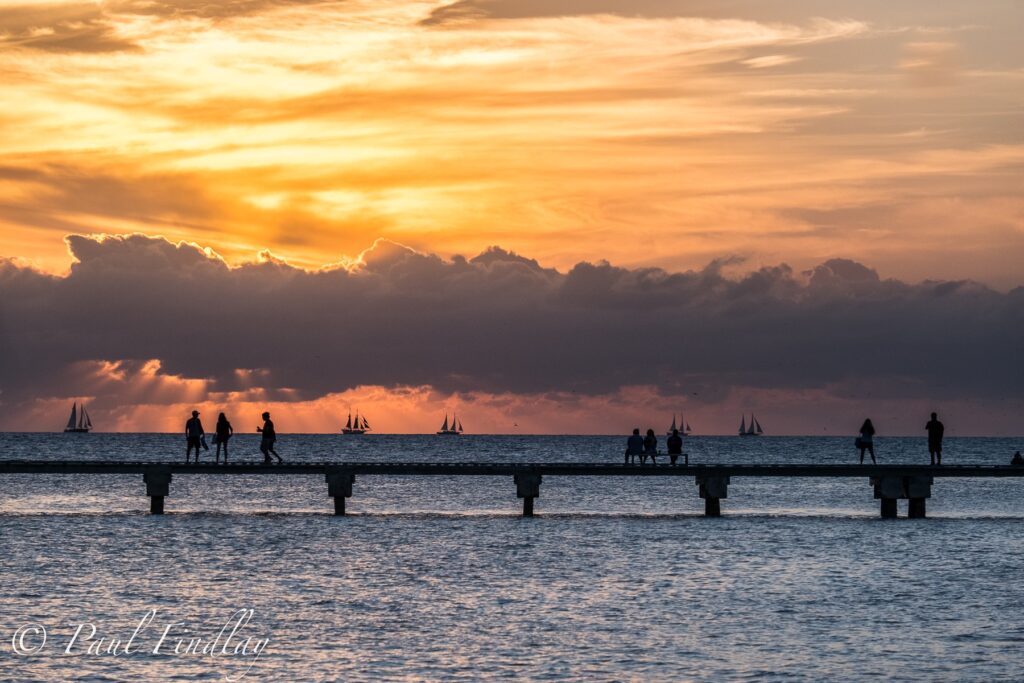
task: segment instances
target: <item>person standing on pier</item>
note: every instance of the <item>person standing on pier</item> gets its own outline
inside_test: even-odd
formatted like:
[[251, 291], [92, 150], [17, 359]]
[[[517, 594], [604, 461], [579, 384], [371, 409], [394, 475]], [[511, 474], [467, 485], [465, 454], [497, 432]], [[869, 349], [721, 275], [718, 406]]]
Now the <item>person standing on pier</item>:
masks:
[[185, 434], [187, 443], [186, 458], [186, 464], [190, 459], [190, 455], [193, 448], [195, 449], [195, 460], [197, 464], [202, 444], [202, 438], [205, 433], [199, 417], [199, 411], [193, 410], [191, 418], [185, 423]]
[[928, 447], [931, 460], [931, 465], [941, 465], [942, 447], [942, 442], [944, 434], [944, 424], [937, 419], [937, 413], [932, 412], [930, 421], [925, 425], [928, 435]]
[[227, 419], [225, 413], [221, 412], [216, 423], [216, 462], [219, 463], [221, 447], [223, 446], [224, 454], [224, 461], [226, 465], [228, 461], [228, 440], [233, 434], [233, 429], [230, 423]]
[[629, 464], [635, 461], [636, 456], [642, 456], [644, 447], [644, 439], [640, 436], [640, 432], [639, 428], [634, 428], [632, 434], [627, 441], [627, 447], [625, 451], [625, 464]]
[[654, 430], [649, 428], [643, 441], [644, 449], [641, 458], [641, 464], [645, 464], [647, 456], [651, 458], [652, 464], [656, 464], [656, 457], [658, 453], [657, 448], [657, 439]]
[[865, 450], [870, 453], [872, 463], [877, 464], [875, 457], [873, 446], [873, 437], [875, 433], [875, 429], [870, 419], [866, 419], [860, 429], [860, 435], [856, 441], [856, 445], [860, 450], [860, 464], [864, 464], [864, 460]]
[[676, 465], [678, 457], [682, 454], [682, 438], [679, 434], [678, 429], [673, 429], [672, 434], [668, 437], [666, 442], [667, 450], [670, 460], [670, 465]]
[[271, 421], [269, 412], [263, 412], [262, 417], [265, 424], [261, 427], [257, 426], [257, 432], [262, 434], [260, 449], [264, 456], [264, 464], [268, 464], [272, 463], [271, 454], [276, 457], [278, 462], [283, 462], [282, 458], [277, 454], [273, 447], [276, 440], [276, 433], [273, 422]]

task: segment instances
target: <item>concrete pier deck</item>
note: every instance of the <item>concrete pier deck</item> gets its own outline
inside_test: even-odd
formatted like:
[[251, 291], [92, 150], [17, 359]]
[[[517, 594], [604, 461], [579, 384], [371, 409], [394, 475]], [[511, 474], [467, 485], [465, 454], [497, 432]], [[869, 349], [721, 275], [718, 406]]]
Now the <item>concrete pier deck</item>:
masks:
[[993, 478], [1024, 477], [1024, 467], [979, 465], [947, 465], [745, 464], [628, 465], [609, 463], [539, 462], [525, 463], [503, 462], [289, 462], [278, 464], [240, 461], [226, 464], [140, 461], [61, 460], [0, 460], [0, 474], [142, 474], [154, 514], [161, 514], [174, 475], [322, 475], [328, 485], [328, 495], [334, 498], [335, 514], [345, 515], [345, 499], [351, 497], [356, 476], [512, 476], [518, 497], [523, 499], [523, 514], [531, 517], [544, 477], [581, 476], [625, 477], [692, 477], [705, 503], [705, 515], [721, 515], [721, 499], [727, 498], [729, 482], [735, 477], [829, 478], [865, 478], [874, 488], [874, 497], [880, 499], [882, 517], [896, 517], [896, 500], [907, 499], [909, 517], [925, 518], [925, 500], [931, 496], [931, 486], [935, 478]]

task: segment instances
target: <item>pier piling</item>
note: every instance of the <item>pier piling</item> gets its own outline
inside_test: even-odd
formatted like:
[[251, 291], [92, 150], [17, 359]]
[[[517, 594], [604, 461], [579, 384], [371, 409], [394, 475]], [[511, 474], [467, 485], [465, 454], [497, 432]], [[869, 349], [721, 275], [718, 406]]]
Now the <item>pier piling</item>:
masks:
[[341, 470], [337, 471], [328, 471], [325, 475], [325, 479], [328, 485], [328, 493], [334, 500], [334, 513], [337, 517], [346, 515], [345, 503], [345, 499], [352, 496], [352, 487], [354, 480], [354, 474], [350, 471]]
[[540, 473], [528, 472], [514, 474], [514, 479], [517, 489], [517, 497], [523, 498], [523, 517], [534, 517], [534, 499], [539, 496], [539, 489], [542, 479]]
[[870, 481], [874, 488], [874, 497], [881, 500], [880, 509], [880, 514], [883, 519], [895, 519], [898, 514], [897, 503], [898, 499], [906, 497], [903, 484], [903, 477], [875, 477], [870, 479]]
[[699, 495], [705, 502], [705, 516], [712, 517], [716, 517], [721, 516], [721, 508], [720, 499], [727, 498], [729, 479], [727, 476], [707, 476], [705, 477], [696, 477], [696, 483], [699, 487]]
[[922, 519], [926, 517], [926, 499], [930, 497], [933, 477], [929, 476], [893, 476], [889, 477], [875, 477], [870, 480], [874, 488], [874, 497], [881, 500], [881, 518], [892, 519], [898, 517], [897, 504], [898, 499], [908, 499], [908, 518], [915, 519]]
[[930, 497], [933, 478], [926, 476], [911, 476], [906, 478], [905, 487], [908, 499], [908, 517], [912, 519], [921, 519], [926, 518], [926, 499]]
[[144, 472], [144, 483], [146, 484], [147, 494], [151, 498], [150, 513], [153, 515], [160, 515], [164, 514], [164, 499], [169, 493], [169, 485], [172, 479], [172, 476], [169, 470], [157, 469]]

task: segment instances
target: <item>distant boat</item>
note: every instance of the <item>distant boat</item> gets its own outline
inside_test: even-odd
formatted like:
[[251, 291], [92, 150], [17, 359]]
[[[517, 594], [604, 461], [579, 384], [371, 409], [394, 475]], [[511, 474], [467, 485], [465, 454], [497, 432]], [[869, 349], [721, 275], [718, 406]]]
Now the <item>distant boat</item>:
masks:
[[446, 413], [443, 425], [442, 425], [440, 430], [435, 433], [438, 435], [450, 435], [455, 436], [460, 435], [463, 431], [462, 423], [457, 418], [455, 414], [452, 415], [451, 423], [449, 424], [447, 413]]
[[746, 424], [745, 420], [745, 416], [741, 416], [741, 423], [738, 432], [738, 436], [759, 436], [763, 434], [763, 431], [761, 426], [752, 412], [749, 425]]
[[77, 408], [77, 402], [74, 402], [70, 416], [64, 431], [66, 433], [88, 433], [91, 429], [93, 425], [84, 405], [84, 402], [80, 414]]
[[371, 429], [365, 417], [366, 416], [360, 416], [357, 411], [353, 421], [353, 416], [351, 412], [348, 415], [348, 419], [346, 425], [342, 428], [341, 433], [347, 435], [360, 435]]
[[678, 427], [676, 421], [675, 414], [673, 414], [672, 423], [666, 434], [670, 437], [674, 431], [678, 430], [681, 436], [686, 436], [692, 431], [689, 425], [686, 423], [682, 413], [681, 413]]

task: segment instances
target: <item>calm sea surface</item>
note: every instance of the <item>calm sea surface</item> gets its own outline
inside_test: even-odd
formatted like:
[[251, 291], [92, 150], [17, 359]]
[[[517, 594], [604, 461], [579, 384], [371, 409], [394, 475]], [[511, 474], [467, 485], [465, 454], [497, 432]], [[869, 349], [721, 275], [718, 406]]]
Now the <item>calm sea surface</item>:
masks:
[[[1024, 681], [1024, 480], [936, 480], [925, 521], [904, 519], [882, 520], [867, 480], [733, 479], [721, 519], [706, 519], [693, 480], [681, 478], [545, 478], [534, 519], [522, 519], [511, 477], [357, 477], [347, 518], [334, 518], [323, 477], [174, 475], [164, 517], [152, 517], [139, 475], [0, 475], [0, 680], [160, 681], [252, 680], [265, 681], [474, 680], [487, 677], [538, 680], [934, 680]], [[376, 436], [284, 435], [277, 450], [288, 460], [621, 461], [623, 437]], [[0, 434], [2, 458], [183, 460], [184, 440], [174, 434]], [[685, 446], [693, 462], [855, 462], [853, 438], [691, 437]], [[949, 463], [1007, 464], [1024, 439], [948, 439], [945, 458]], [[882, 463], [928, 462], [923, 439], [876, 439]], [[254, 435], [233, 438], [233, 460], [256, 460], [259, 453]]]

